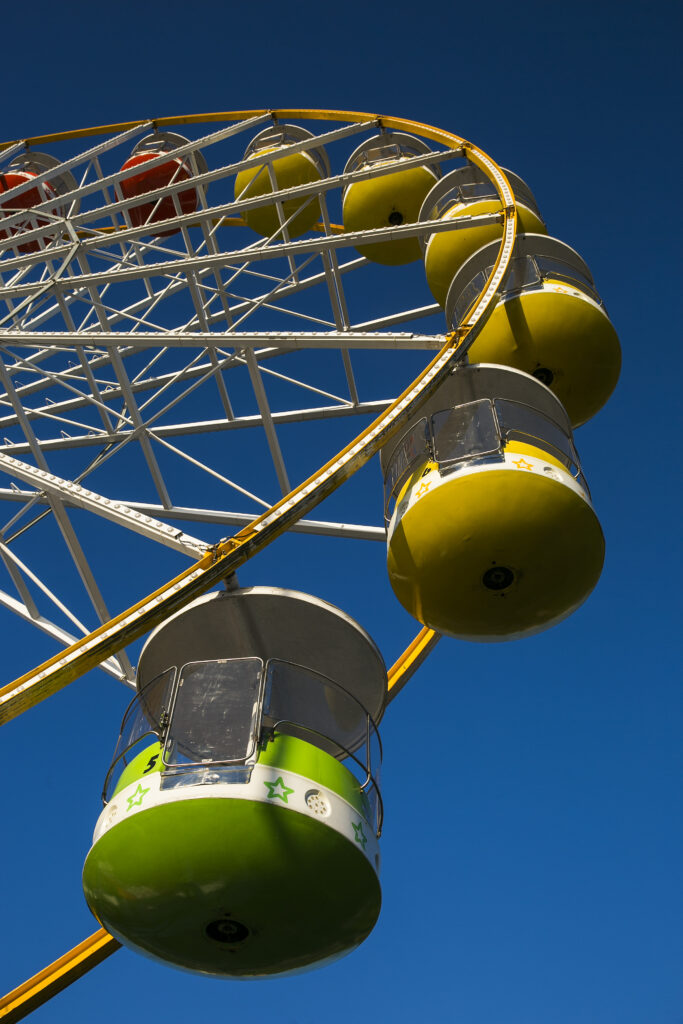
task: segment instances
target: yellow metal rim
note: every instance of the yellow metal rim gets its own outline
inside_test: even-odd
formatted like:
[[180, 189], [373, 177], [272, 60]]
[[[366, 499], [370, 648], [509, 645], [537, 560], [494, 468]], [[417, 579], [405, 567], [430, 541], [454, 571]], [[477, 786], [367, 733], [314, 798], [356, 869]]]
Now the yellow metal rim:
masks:
[[[265, 547], [361, 467], [406, 422], [417, 403], [434, 391], [456, 361], [462, 358], [493, 309], [496, 293], [507, 271], [516, 234], [516, 209], [510, 186], [501, 168], [481, 149], [452, 133], [407, 119], [343, 110], [302, 109], [236, 111], [139, 120], [35, 137], [23, 141], [30, 146], [120, 131], [146, 124], [158, 127], [219, 121], [237, 121], [270, 114], [274, 119], [292, 118], [349, 122], [374, 121], [377, 125], [413, 133], [453, 149], [460, 149], [486, 174], [496, 188], [504, 210], [504, 231], [496, 261], [468, 322], [448, 337], [442, 349], [404, 392], [373, 423], [315, 473], [248, 526], [219, 545], [190, 568], [136, 604], [20, 678], [0, 689], [0, 725], [68, 684], [211, 587]], [[410, 644], [404, 655], [406, 669], [420, 659], [409, 656], [414, 644]], [[0, 144], [0, 151], [15, 143]]]

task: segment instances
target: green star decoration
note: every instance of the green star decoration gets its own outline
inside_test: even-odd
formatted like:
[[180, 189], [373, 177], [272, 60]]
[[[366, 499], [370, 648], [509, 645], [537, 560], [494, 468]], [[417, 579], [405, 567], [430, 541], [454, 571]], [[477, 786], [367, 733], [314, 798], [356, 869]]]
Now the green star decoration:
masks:
[[357, 823], [359, 824], [352, 823], [355, 835], [355, 841], [361, 845], [364, 851], [368, 840], [363, 831], [362, 822]]
[[264, 782], [264, 785], [269, 789], [268, 799], [278, 798], [287, 804], [288, 802], [288, 795], [294, 793], [294, 789], [287, 787], [284, 782], [281, 776], [274, 782]]
[[131, 810], [134, 805], [141, 806], [143, 799], [149, 791], [149, 788], [143, 788], [139, 783], [133, 795], [127, 798], [128, 800], [128, 805], [127, 812]]

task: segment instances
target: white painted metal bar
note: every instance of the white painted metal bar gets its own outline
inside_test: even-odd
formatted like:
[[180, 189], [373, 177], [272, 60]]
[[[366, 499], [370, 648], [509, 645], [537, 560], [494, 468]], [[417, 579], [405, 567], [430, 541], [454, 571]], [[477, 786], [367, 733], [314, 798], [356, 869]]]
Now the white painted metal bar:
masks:
[[[89, 161], [139, 135], [154, 128], [154, 122], [149, 121], [139, 124], [74, 157], [62, 161], [58, 167], [39, 174], [28, 182], [15, 186], [4, 194], [10, 199], [43, 182], [47, 182], [58, 173], [69, 170], [83, 163]], [[233, 125], [173, 149], [174, 156], [185, 156], [197, 150], [214, 144], [270, 120], [270, 115], [264, 114]], [[131, 172], [122, 170], [59, 196], [61, 202], [71, 202], [82, 199], [107, 187], [116, 185]], [[145, 162], [145, 169], [156, 168], [169, 159], [166, 153]], [[49, 199], [31, 208], [41, 212], [55, 203]], [[224, 176], [220, 170], [196, 177], [213, 180], [216, 175]], [[103, 209], [109, 210], [109, 204], [104, 208], [88, 211], [91, 216], [102, 213]], [[77, 222], [80, 226], [83, 218], [79, 218]], [[129, 202], [119, 205], [126, 206]]]
[[[200, 380], [195, 382], [196, 387], [215, 373], [215, 365], [203, 363], [198, 367], [194, 365], [201, 356], [201, 351], [185, 368], [173, 374], [140, 382], [136, 385], [129, 385], [132, 392], [154, 389], [154, 397], [160, 396], [170, 385], [182, 380], [191, 380], [199, 376]], [[61, 403], [54, 403], [48, 400], [47, 407], [50, 412], [71, 410], [93, 401], [89, 396], [83, 396], [82, 400], [68, 400]], [[109, 386], [105, 390], [106, 400], [113, 401], [124, 397], [122, 388]], [[0, 418], [0, 429], [6, 429], [18, 422], [16, 414]], [[25, 415], [30, 419], [35, 419], [45, 410], [46, 406], [36, 407], [35, 411], [24, 405]], [[100, 440], [111, 440], [111, 436], [91, 428], [86, 432], [95, 436]], [[231, 354], [218, 365], [225, 369], [229, 368], [238, 358]], [[118, 414], [119, 426], [124, 422], [132, 425], [131, 419], [120, 413]], [[173, 401], [156, 414], [156, 419], [174, 405]], [[175, 403], [180, 401], [188, 395], [191, 389], [176, 397]], [[67, 385], [68, 389], [73, 391], [80, 396], [80, 391]]]
[[155, 486], [163, 505], [169, 508], [172, 503], [160, 468], [149, 439], [147, 427], [141, 417], [135, 397], [131, 389], [123, 363], [115, 348], [111, 352], [115, 373], [124, 395], [127, 407], [135, 425], [137, 436]]
[[[386, 329], [415, 320], [427, 318], [436, 314], [443, 318], [443, 309], [437, 303], [401, 311], [364, 322], [351, 325], [350, 333], [358, 332], [371, 336], [375, 335], [380, 332], [379, 337], [392, 336], [392, 332], [387, 332]], [[431, 334], [413, 334], [408, 337], [424, 340], [431, 336], [440, 345], [445, 337], [442, 331]]]
[[232, 420], [235, 418], [225, 382], [223, 377], [222, 368], [218, 361], [214, 349], [209, 349], [209, 358], [215, 371], [213, 375], [215, 380], [221, 401], [227, 420]]
[[[233, 327], [229, 329], [236, 331], [246, 319], [260, 309], [288, 317], [293, 320], [301, 321], [306, 325], [306, 329], [331, 330], [335, 328], [335, 321], [324, 317], [310, 314], [300, 309], [294, 309], [286, 307], [274, 301], [267, 301], [264, 297], [250, 304], [245, 314], [233, 323]], [[308, 266], [318, 256], [314, 254], [309, 259], [304, 261], [301, 266]], [[274, 297], [280, 297], [277, 287], [272, 293]], [[237, 298], [245, 298], [242, 296], [237, 296], [233, 294]]]
[[[0, 539], [0, 556], [17, 591], [27, 611], [32, 618], [38, 618], [40, 613], [32, 595], [16, 563], [16, 557], [14, 552], [8, 554], [4, 553], [9, 550], [3, 539]], [[4, 538], [4, 535], [0, 533], [0, 538]]]
[[[34, 616], [28, 607], [0, 589], [0, 605], [6, 608], [59, 642], [62, 646], [67, 647], [76, 642], [77, 638], [42, 615]], [[126, 683], [128, 679], [115, 658], [111, 657], [101, 662], [99, 666], [103, 671], [120, 681]]]
[[[281, 288], [278, 292], [278, 299], [281, 300], [293, 294], [300, 294], [305, 290], [325, 282], [325, 275], [322, 271], [305, 278], [300, 277], [298, 286], [291, 285]], [[341, 275], [368, 265], [369, 261], [365, 257], [356, 256], [339, 265]], [[262, 274], [252, 268], [252, 274], [254, 278], [262, 277], [267, 279], [270, 275]], [[236, 315], [243, 311], [238, 305], [232, 310]], [[257, 296], [258, 300], [265, 296]]]
[[[310, 422], [347, 416], [375, 415], [388, 407], [392, 399], [382, 399], [375, 401], [362, 402], [355, 405], [339, 405], [270, 412], [274, 423]], [[154, 433], [157, 438], [177, 437], [186, 435], [263, 427], [261, 414], [236, 417], [232, 420], [211, 420], [154, 426]], [[41, 446], [45, 451], [98, 446], [124, 443], [136, 437], [133, 429], [126, 431], [117, 431], [106, 435], [56, 438], [40, 441]], [[3, 445], [0, 450], [16, 456], [30, 452], [27, 442]]]
[[107, 498], [79, 485], [41, 469], [35, 468], [0, 451], [0, 469], [12, 477], [23, 481], [50, 495], [54, 495], [73, 506], [79, 507], [194, 558], [200, 557], [208, 548], [207, 544], [179, 530], [133, 510], [120, 501]]
[[276, 474], [283, 496], [289, 492], [290, 486], [284, 461], [275, 429], [273, 420], [257, 360], [252, 349], [244, 350], [246, 355], [246, 363], [265, 432]]
[[[93, 406], [104, 412], [109, 412], [105, 402], [93, 394], [82, 391], [65, 378], [70, 376], [69, 370], [59, 370], [51, 371], [41, 368], [42, 375], [52, 383], [78, 396], [74, 404], [73, 399], [70, 403], [63, 403], [58, 407], [55, 403], [50, 411], [54, 413], [58, 411], [64, 411], [67, 407], [71, 409], [78, 408], [88, 405]], [[33, 367], [15, 352], [11, 352], [15, 367], [21, 367], [33, 371]], [[49, 411], [44, 408], [29, 410], [24, 404], [23, 409], [25, 414], [34, 417]], [[131, 418], [123, 416], [124, 421], [132, 424]], [[4, 425], [6, 420], [0, 418], [0, 425]], [[110, 356], [107, 354], [106, 361], [110, 365]], [[20, 396], [25, 399], [25, 393]], [[121, 353], [117, 352], [120, 359]], [[123, 397], [123, 389], [120, 393]]]
[[[183, 332], [171, 330], [163, 332], [113, 332], [98, 338], [97, 348], [103, 350], [130, 346], [135, 349], [171, 347], [214, 349], [227, 344], [252, 349], [272, 343], [280, 349], [354, 348], [368, 350], [393, 349], [418, 350], [436, 350], [443, 344], [444, 334], [424, 334], [404, 331], [400, 332], [375, 330], [372, 325], [385, 322], [389, 317], [382, 320], [355, 326], [346, 331], [336, 330], [324, 331], [240, 331], [220, 333]], [[85, 344], [85, 335], [72, 332], [34, 332], [30, 335], [17, 331], [0, 331], [0, 343], [26, 344], [34, 339], [46, 346], [68, 349]], [[427, 315], [440, 311], [441, 307], [436, 305], [400, 313], [390, 318], [398, 320]]]
[[[0, 542], [0, 549], [5, 559], [11, 563], [25, 575], [69, 620], [79, 631], [83, 635], [87, 635], [88, 629], [66, 606], [43, 581], [39, 579], [8, 545]], [[27, 608], [30, 603], [25, 601]], [[36, 606], [36, 616], [39, 614]]]
[[[290, 285], [279, 290], [278, 295], [280, 299], [285, 298], [294, 293], [299, 293], [324, 281], [323, 272], [299, 280], [298, 286]], [[148, 300], [140, 300], [128, 307], [126, 311], [109, 315], [110, 326], [114, 327], [127, 316], [144, 309]], [[52, 312], [48, 309], [25, 325], [27, 331], [36, 331], [54, 315], [58, 308], [57, 302], [52, 306]], [[164, 285], [155, 296], [165, 294], [167, 298], [174, 296], [186, 287], [184, 280], [176, 279]], [[340, 274], [345, 274], [352, 270], [357, 270], [369, 262], [363, 257], [356, 257], [340, 264]], [[235, 307], [234, 314], [239, 315], [251, 307], [254, 302], [268, 296], [258, 296], [254, 299], [249, 299]], [[85, 289], [78, 289], [70, 295], [64, 296], [64, 301], [73, 302], [86, 294]], [[211, 327], [223, 320], [221, 315], [213, 315], [207, 318]], [[84, 334], [96, 333], [97, 325], [91, 325], [87, 330], [80, 328]], [[262, 277], [272, 280], [279, 280], [252, 271], [254, 277]], [[220, 266], [213, 269], [214, 279], [218, 274]], [[231, 317], [226, 315], [226, 321], [230, 325]]]
[[[263, 508], [269, 508], [270, 504], [253, 493], [217, 471], [160, 437], [157, 437], [155, 433], [151, 431], [151, 435], [156, 441], [181, 458], [191, 464], [253, 501]], [[209, 545], [205, 545], [204, 551], [208, 550]]]
[[[128, 508], [159, 519], [167, 518], [180, 521], [187, 521], [218, 525], [232, 529], [249, 525], [257, 517], [244, 513], [229, 512], [222, 510], [174, 506], [170, 509], [165, 509], [161, 506], [148, 504], [127, 499], [124, 503]], [[339, 523], [303, 518], [291, 527], [293, 532], [352, 539], [359, 539], [386, 542], [386, 528], [382, 525], [367, 525], [351, 523]], [[20, 501], [35, 496], [28, 492], [16, 491], [0, 488], [0, 500]], [[45, 496], [38, 496], [39, 503], [46, 504], [47, 500]]]
[[[282, 201], [276, 199], [275, 204], [279, 225], [278, 230], [266, 240], [266, 244], [269, 245], [280, 236], [285, 244], [290, 243], [289, 225], [301, 210], [313, 200], [310, 195], [306, 200], [302, 201], [301, 205], [294, 210], [290, 216], [286, 217]], [[273, 154], [264, 154], [262, 158], [269, 177], [271, 194], [276, 194], [279, 188], [273, 164]], [[290, 271], [290, 277], [294, 284], [298, 284], [298, 275], [296, 265], [293, 257], [288, 255], [288, 263]], [[237, 198], [241, 199], [242, 195]]]
[[309, 384], [297, 378], [279, 372], [265, 366], [259, 368], [262, 374], [282, 381], [293, 385], [296, 387], [324, 398], [328, 398], [341, 405], [345, 405], [354, 404], [347, 399], [322, 389]]
[[[10, 320], [15, 320], [19, 313], [47, 295], [50, 289], [55, 287], [62, 276], [67, 270], [78, 251], [78, 242], [72, 239], [72, 244], [68, 247], [64, 247], [64, 258], [58, 269], [46, 279], [42, 278], [31, 286], [30, 291], [26, 293], [26, 297], [15, 307], [10, 306], [10, 312], [0, 319], [0, 328]], [[8, 290], [7, 286], [3, 290], [3, 296]]]
[[[322, 179], [306, 185], [277, 190], [264, 196], [245, 199], [211, 207], [205, 211], [198, 211], [173, 218], [173, 223], [179, 227], [183, 224], [190, 226], [200, 223], [207, 218], [241, 216], [246, 210], [259, 209], [280, 201], [304, 199], [313, 194], [318, 195], [353, 183], [396, 172], [392, 165], [376, 164], [371, 167]], [[256, 156], [213, 172], [199, 176], [197, 183], [207, 184], [210, 179], [226, 176], [265, 162], [264, 155]], [[402, 169], [407, 169], [454, 158], [458, 154], [454, 149], [443, 152], [434, 152], [402, 160]], [[116, 233], [111, 242], [123, 242], [143, 237], [150, 232], [145, 226], [127, 228]], [[140, 203], [140, 195], [132, 199], [120, 200], [100, 210], [114, 215]], [[88, 224], [88, 219], [92, 219], [97, 211], [88, 211], [70, 218], [70, 222], [76, 230]], [[320, 135], [314, 139], [288, 146], [288, 152], [322, 144], [328, 136]], [[107, 241], [100, 235], [83, 241], [84, 251], [100, 246]], [[176, 185], [158, 189], [142, 195], [165, 197], [181, 186]], [[41, 228], [36, 228], [22, 233], [22, 242], [41, 238]], [[24, 264], [28, 258], [18, 256], [5, 263], [11, 269]], [[55, 204], [53, 200], [31, 208], [46, 216], [49, 212], [47, 206]], [[20, 218], [21, 214], [14, 214], [4, 222], [9, 225]], [[341, 129], [328, 135], [352, 134], [350, 130]], [[61, 246], [53, 244], [52, 250], [56, 256], [61, 254]], [[406, 225], [386, 230], [400, 233]], [[125, 173], [111, 176], [112, 182], [126, 174]], [[368, 125], [354, 125], [355, 131], [361, 130]], [[151, 168], [155, 160], [149, 160], [145, 167]], [[382, 240], [376, 234], [372, 240]], [[399, 233], [396, 237], [408, 237]], [[437, 226], [438, 220], [430, 223]], [[163, 158], [155, 158], [160, 163]]]
[[67, 435], [66, 427], [75, 428], [80, 431], [86, 431], [93, 434], [102, 436], [107, 433], [103, 428], [90, 425], [68, 417], [56, 414], [48, 404], [47, 408], [36, 409], [26, 406], [25, 408], [26, 414], [35, 420], [40, 420], [43, 422], [49, 422], [55, 425], [55, 429], [61, 429], [62, 435]]
[[[344, 290], [342, 277], [339, 271], [339, 263], [336, 250], [332, 249], [322, 256], [326, 274], [330, 276], [328, 283], [337, 328], [343, 332], [348, 330], [350, 323], [348, 307]], [[344, 346], [341, 350], [341, 354], [351, 402], [356, 405], [359, 401], [359, 396], [348, 347]], [[331, 225], [327, 205], [326, 196], [322, 193], [319, 199], [324, 230], [327, 237], [332, 235]]]
[[[152, 122], [148, 121], [137, 125], [104, 141], [73, 157], [64, 160], [56, 167], [37, 174], [28, 181], [15, 186], [3, 193], [3, 201], [13, 200], [15, 196], [19, 196], [29, 189], [48, 181], [56, 175], [66, 172], [77, 166], [88, 162], [108, 151], [134, 138], [143, 132], [152, 128]], [[59, 196], [60, 202], [71, 201], [98, 190], [102, 187], [103, 182], [97, 181], [90, 186], [88, 192], [82, 189]], [[49, 199], [34, 208], [40, 210], [54, 204], [54, 199]], [[24, 143], [21, 148], [30, 156], [31, 150]]]
[[[75, 349], [86, 381], [89, 385], [88, 404], [94, 399], [97, 404], [98, 412], [105, 430], [112, 430], [112, 425], [108, 411], [102, 399], [99, 386], [89, 363], [82, 345], [76, 345]], [[61, 302], [60, 307], [67, 329], [75, 331], [75, 325], [69, 308], [66, 303]]]
[[[245, 310], [241, 317], [235, 319], [238, 310], [233, 309], [233, 322], [229, 329], [229, 333], [236, 333], [241, 323], [261, 307], [282, 312], [287, 312], [274, 305], [271, 300], [275, 297], [281, 298], [282, 291], [293, 278], [292, 272], [283, 279], [276, 279], [276, 283], [270, 291], [254, 299], [240, 297], [244, 305]], [[297, 274], [316, 259], [317, 254], [313, 253], [298, 267]], [[243, 264], [227, 284], [232, 285], [234, 278], [247, 269], [248, 264]], [[307, 319], [316, 320], [313, 316]], [[295, 289], [296, 285], [290, 286]]]
[[12, 482], [10, 488], [3, 490], [5, 500], [22, 501], [22, 507], [2, 526], [1, 533], [10, 543], [18, 535], [31, 528], [32, 523], [26, 524], [18, 529], [11, 537], [7, 536], [32, 509], [35, 505], [42, 504], [49, 506], [46, 510], [39, 514], [40, 519], [51, 514], [51, 509], [46, 495], [38, 492], [22, 492], [18, 485]]
[[[172, 503], [164, 479], [148, 438], [145, 425], [140, 415], [136, 400], [131, 390], [127, 374], [121, 356], [115, 347], [110, 350], [111, 363], [124, 396], [127, 408], [135, 428], [146, 461], [156, 489], [163, 504], [168, 508]], [[109, 334], [110, 328], [106, 313], [102, 307], [102, 303], [95, 287], [89, 286], [91, 299], [103, 331]], [[79, 253], [79, 264], [87, 269], [87, 258]]]
[[[352, 124], [288, 146], [288, 153], [299, 152], [354, 135], [367, 129], [373, 122], [361, 122]], [[242, 171], [265, 163], [264, 154], [257, 154], [251, 157], [199, 175], [194, 180], [195, 184], [205, 187], [213, 181], [232, 176]], [[87, 226], [88, 222], [100, 216], [105, 212], [115, 217], [117, 213], [123, 213], [140, 202], [140, 195], [130, 199], [120, 199], [106, 206], [85, 211], [70, 219], [76, 228]], [[129, 171], [120, 171], [105, 177], [100, 181], [63, 195], [62, 201], [79, 199], [110, 185], [118, 192], [117, 187]], [[256, 199], [234, 203], [211, 209], [211, 216], [230, 216], [236, 207], [249, 208], [269, 205], [272, 199]], [[143, 236], [149, 230], [144, 227], [129, 227], [120, 233], [119, 239], [124, 240]], [[198, 150], [206, 143], [202, 138], [173, 150], [175, 155]], [[179, 186], [166, 186], [141, 195], [145, 197], [170, 195]], [[47, 200], [31, 208], [44, 215], [48, 214], [55, 201]], [[153, 169], [169, 159], [167, 154], [146, 161], [146, 169]], [[22, 239], [31, 240], [40, 237], [37, 228], [32, 232], [22, 232]], [[7, 216], [4, 222], [9, 226], [21, 217], [21, 213]], [[203, 217], [195, 212], [186, 218], [188, 223], [195, 223]], [[450, 151], [444, 154], [433, 154], [432, 163], [438, 156], [445, 160], [456, 155]], [[261, 116], [250, 121], [253, 126], [270, 118]], [[291, 190], [279, 190], [273, 194], [273, 198], [289, 194]], [[14, 187], [17, 195], [26, 189], [26, 184]], [[426, 162], [424, 157], [413, 158], [418, 164]], [[53, 176], [55, 171], [45, 172], [46, 179]], [[241, 122], [240, 130], [244, 130], [245, 122]], [[321, 185], [332, 179], [322, 179]], [[73, 160], [78, 163], [81, 157], [77, 157]], [[349, 180], [356, 180], [348, 174]], [[32, 179], [32, 184], [36, 184], [36, 179]], [[364, 177], [373, 176], [366, 173]], [[304, 188], [304, 196], [308, 193]], [[315, 182], [316, 189], [320, 186]], [[235, 126], [231, 126], [234, 133]]]
[[[131, 382], [131, 390], [135, 393], [163, 387], [169, 382], [174, 383], [178, 378], [177, 372], [159, 375], [158, 377]], [[47, 402], [52, 408], [52, 412], [68, 412], [93, 402], [91, 396], [84, 395], [79, 399], [68, 399], [61, 402]], [[189, 380], [199, 376], [210, 376], [214, 363], [193, 363], [183, 369], [184, 379]], [[112, 402], [123, 398], [123, 394], [119, 386], [108, 381], [99, 381], [105, 392], [102, 396], [102, 401]], [[25, 384], [15, 389], [22, 400], [44, 390], [48, 384], [40, 379], [34, 384]], [[238, 362], [234, 355], [223, 353], [220, 347], [215, 350], [224, 356], [220, 368], [227, 371]], [[281, 353], [275, 348], [257, 350], [260, 363]], [[0, 431], [18, 422], [15, 415], [8, 415], [0, 418]], [[110, 365], [107, 355], [91, 360], [91, 367], [98, 369]], [[80, 371], [76, 368], [69, 368], [60, 372], [53, 382], [57, 383]], [[133, 354], [134, 349], [124, 347], [119, 354], [124, 358]], [[28, 364], [30, 360], [19, 360], [23, 364]], [[8, 373], [14, 368], [8, 365]], [[0, 397], [0, 406], [5, 404]], [[81, 395], [78, 389], [74, 389], [77, 394]], [[36, 412], [44, 407], [36, 407]], [[212, 350], [215, 346], [206, 346]], [[29, 419], [35, 414], [29, 413]]]
[[23, 141], [19, 141], [14, 144], [0, 150], [0, 162], [8, 161], [18, 154], [26, 151], [26, 143]]
[[[256, 245], [246, 250], [249, 264], [300, 254], [322, 253], [332, 249], [361, 246], [365, 244], [450, 231], [489, 226], [501, 223], [504, 215], [496, 212], [476, 215], [463, 215], [457, 218], [414, 223], [318, 237], [307, 237], [292, 242], [267, 245]], [[94, 284], [110, 287], [112, 283], [142, 279], [146, 277], [169, 277], [173, 279], [190, 269], [202, 274], [207, 274], [224, 267], [242, 265], [245, 261], [245, 249], [224, 252], [214, 256], [204, 255], [193, 258], [173, 252], [174, 259], [124, 268], [113, 266], [90, 275], [83, 274], [74, 280], [80, 288]], [[50, 285], [32, 282], [5, 285], [3, 296], [14, 298], [33, 295], [46, 290]], [[67, 247], [51, 250], [60, 257]], [[85, 253], [82, 243], [78, 252]], [[153, 250], [153, 246], [148, 244], [146, 249]], [[21, 239], [28, 238], [28, 231]]]
[[[101, 622], [109, 621], [110, 614], [76, 534], [59, 497], [53, 494], [49, 496], [49, 503], [70, 554], [92, 604]], [[31, 426], [22, 409], [5, 368], [4, 362], [0, 358], [0, 378], [4, 384], [8, 397], [15, 409], [22, 429], [39, 468], [49, 474], [49, 469]], [[126, 675], [132, 678], [134, 674], [125, 652], [121, 652], [117, 656]]]
[[[357, 539], [386, 542], [386, 529], [384, 525], [376, 525], [322, 521], [303, 518], [292, 527], [292, 532], [351, 539]], [[176, 507], [165, 514], [182, 521], [183, 519], [226, 526], [232, 528], [246, 526], [253, 522], [255, 517], [247, 514], [212, 510]], [[151, 511], [156, 506], [147, 506], [139, 505], [141, 509], [147, 508]]]
[[[237, 358], [231, 354], [219, 362], [214, 363], [210, 359], [208, 364], [198, 362], [206, 355], [206, 350], [202, 347], [187, 364], [157, 384], [151, 397], [146, 399], [140, 406], [140, 412], [147, 412], [148, 408], [152, 402], [157, 402], [173, 385], [190, 382], [189, 386], [169, 401], [161, 410], [157, 410], [152, 419], [148, 419], [148, 426], [183, 401], [199, 386], [212, 378], [215, 374], [216, 364], [220, 367], [225, 364], [231, 365]], [[201, 365], [201, 374], [194, 371]]]
[[[309, 238], [249, 250], [249, 262], [258, 262], [278, 258], [315, 253], [321, 254], [333, 248], [344, 248], [357, 247], [373, 243], [426, 235], [456, 230], [463, 230], [501, 224], [504, 219], [503, 213], [488, 213], [474, 216], [466, 214], [454, 219], [411, 223], [385, 228], [378, 228], [340, 234], [329, 237]], [[244, 250], [234, 250], [214, 256], [206, 256], [191, 258], [185, 257], [158, 263], [151, 263], [138, 268], [83, 274], [77, 279], [79, 287], [86, 287], [109, 284], [114, 279], [119, 282], [137, 280], [144, 277], [155, 277], [185, 273], [189, 270], [201, 270], [208, 274], [215, 267], [225, 267], [238, 265], [244, 262], [245, 256]], [[17, 298], [28, 296], [48, 287], [64, 287], [65, 281], [43, 285], [28, 283], [7, 287], [3, 292], [3, 297]]]

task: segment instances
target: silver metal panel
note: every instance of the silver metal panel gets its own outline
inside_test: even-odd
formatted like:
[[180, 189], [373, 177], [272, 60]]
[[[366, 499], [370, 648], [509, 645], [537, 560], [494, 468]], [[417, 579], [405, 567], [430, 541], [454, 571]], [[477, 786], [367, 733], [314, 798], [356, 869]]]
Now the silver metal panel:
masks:
[[255, 657], [288, 661], [325, 676], [345, 689], [365, 707], [376, 723], [381, 719], [386, 698], [387, 674], [383, 659], [375, 644], [358, 623], [333, 605], [307, 594], [276, 588], [255, 587], [232, 591], [207, 594], [167, 620], [150, 635], [141, 653], [137, 675], [138, 691], [171, 665], [182, 666], [190, 662]]
[[[278, 123], [263, 130], [251, 140], [245, 152], [245, 160], [268, 150], [268, 156], [270, 160], [280, 157], [289, 155], [291, 145], [300, 142], [314, 139], [313, 134], [300, 126], [293, 124], [282, 124]], [[316, 148], [307, 147], [305, 151], [318, 167], [322, 177], [327, 177], [331, 174], [330, 162], [325, 149], [321, 147]]]
[[[429, 398], [411, 420], [403, 432], [402, 437], [423, 417], [429, 417], [436, 412], [475, 401], [482, 398], [503, 399], [527, 405], [537, 410], [555, 422], [568, 437], [572, 436], [571, 424], [562, 404], [548, 388], [534, 377], [519, 370], [493, 364], [475, 364], [460, 367], [450, 375], [433, 396]], [[380, 452], [382, 470], [385, 475], [396, 445], [387, 445]]]
[[[577, 252], [565, 243], [551, 236], [530, 233], [518, 235], [515, 242], [513, 257], [546, 257], [565, 264], [592, 283], [593, 279], [590, 270], [585, 262]], [[449, 325], [454, 326], [454, 311], [457, 302], [463, 292], [478, 274], [484, 274], [494, 264], [500, 244], [497, 240], [478, 249], [459, 269], [450, 284], [445, 306], [446, 318]]]
[[[366, 140], [352, 152], [344, 168], [344, 174], [349, 174], [364, 167], [370, 167], [378, 163], [401, 160], [420, 155], [429, 154], [434, 151], [423, 141], [407, 133], [382, 131]], [[441, 176], [441, 169], [439, 163], [427, 166], [437, 179]]]
[[[495, 189], [486, 175], [476, 165], [469, 163], [450, 172], [434, 185], [426, 197], [420, 210], [419, 220], [428, 220], [439, 215], [438, 209], [451, 192], [456, 193], [462, 190], [462, 197], [456, 200], [460, 202], [476, 202], [486, 198], [497, 199]], [[517, 204], [532, 209], [540, 218], [540, 212], [530, 188], [522, 178], [507, 169], [502, 168], [510, 184]], [[476, 186], [483, 186], [481, 193], [471, 194], [468, 198], [467, 191]]]

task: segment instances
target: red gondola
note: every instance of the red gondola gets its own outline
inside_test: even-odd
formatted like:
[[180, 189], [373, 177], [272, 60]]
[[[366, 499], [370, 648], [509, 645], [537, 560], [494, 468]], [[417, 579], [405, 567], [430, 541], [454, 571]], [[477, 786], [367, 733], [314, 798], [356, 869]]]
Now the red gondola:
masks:
[[[163, 132], [148, 136], [139, 143], [121, 170], [136, 169], [136, 173], [121, 179], [120, 186], [124, 199], [129, 199], [188, 180], [194, 175], [187, 158], [170, 156], [167, 161], [145, 170], [144, 165], [181, 145], [186, 144], [188, 140], [178, 134]], [[198, 194], [196, 189], [192, 188], [156, 199], [151, 198], [146, 202], [127, 208], [133, 227], [156, 224], [174, 217], [179, 213], [173, 198], [175, 194], [181, 215], [196, 212], [198, 205]], [[153, 232], [158, 236], [165, 237], [176, 233], [179, 229], [175, 227], [168, 230]]]
[[25, 190], [0, 202], [0, 211], [8, 216], [26, 210], [27, 216], [13, 222], [6, 228], [0, 231], [0, 241], [43, 227], [53, 226], [51, 231], [40, 239], [35, 239], [15, 244], [20, 253], [33, 253], [48, 245], [61, 230], [55, 227], [54, 217], [63, 218], [74, 214], [79, 208], [79, 199], [73, 199], [67, 204], [59, 203], [48, 208], [43, 216], [27, 213], [35, 207], [75, 191], [78, 187], [75, 179], [69, 171], [62, 168], [59, 160], [51, 155], [30, 150], [12, 159], [4, 173], [0, 173], [0, 195], [27, 183], [50, 171], [50, 181], [37, 181], [34, 187]]

